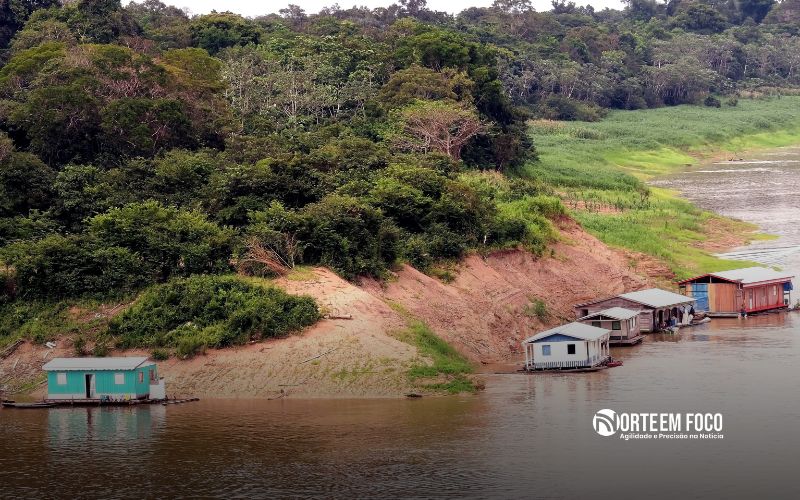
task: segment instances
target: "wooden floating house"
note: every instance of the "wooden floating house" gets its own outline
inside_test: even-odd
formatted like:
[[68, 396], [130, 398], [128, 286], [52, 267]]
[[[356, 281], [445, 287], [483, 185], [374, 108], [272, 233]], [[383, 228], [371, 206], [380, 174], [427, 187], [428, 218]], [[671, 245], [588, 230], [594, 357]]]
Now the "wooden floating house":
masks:
[[63, 402], [82, 403], [112, 401], [157, 400], [167, 399], [163, 379], [159, 379], [156, 365], [145, 357], [111, 357], [109, 358], [56, 358], [44, 365], [43, 370], [47, 371], [48, 394], [45, 402]]
[[620, 307], [614, 307], [593, 313], [579, 319], [580, 322], [586, 324], [599, 328], [610, 330], [610, 345], [632, 345], [641, 342], [643, 338], [638, 319], [640, 313], [639, 309], [633, 310]]
[[596, 327], [581, 323], [573, 322], [537, 334], [525, 340], [522, 344], [525, 355], [525, 369], [530, 370], [589, 369], [603, 365], [610, 360], [609, 343], [610, 330]]
[[694, 305], [696, 299], [657, 288], [653, 288], [639, 291], [626, 293], [611, 297], [574, 305], [575, 315], [579, 319], [604, 310], [616, 307], [639, 311], [638, 323], [641, 332], [655, 332], [660, 330], [672, 320], [679, 324], [685, 322], [686, 315]]
[[793, 275], [761, 267], [745, 268], [702, 275], [679, 282], [681, 292], [696, 299], [696, 309], [712, 316], [735, 316], [744, 311], [748, 314], [789, 307], [791, 301], [792, 281]]

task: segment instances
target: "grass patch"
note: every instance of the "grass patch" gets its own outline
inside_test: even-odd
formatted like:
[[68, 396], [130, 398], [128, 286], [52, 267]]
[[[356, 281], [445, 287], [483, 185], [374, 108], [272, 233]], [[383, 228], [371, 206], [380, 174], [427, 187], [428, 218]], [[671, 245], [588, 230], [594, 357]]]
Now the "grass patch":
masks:
[[104, 329], [109, 320], [101, 315], [89, 315], [81, 318], [81, 312], [91, 311], [99, 309], [102, 304], [97, 301], [87, 300], [76, 302], [16, 301], [5, 303], [0, 303], [0, 348], [10, 344], [21, 338], [40, 344], [53, 340], [60, 335], [70, 335], [85, 339]]
[[[720, 216], [701, 210], [667, 190], [648, 187], [645, 182], [648, 178], [678, 171], [713, 155], [727, 152], [739, 154], [749, 149], [770, 148], [800, 143], [800, 97], [749, 100], [741, 99], [736, 107], [681, 106], [648, 110], [611, 112], [604, 120], [594, 123], [538, 121], [531, 122], [531, 130], [540, 159], [525, 166], [520, 175], [548, 183], [559, 193], [566, 206], [585, 228], [608, 245], [625, 248], [653, 256], [667, 263], [678, 278], [700, 273], [741, 267], [752, 263], [719, 259], [698, 247], [710, 237], [708, 227], [723, 220]], [[764, 238], [753, 233], [755, 226], [725, 218], [724, 223], [729, 230], [747, 237]]]
[[[399, 304], [388, 300], [389, 306], [406, 318], [408, 325], [406, 329], [396, 334], [398, 339], [416, 347], [422, 359], [415, 362], [410, 366], [406, 373], [409, 379], [423, 389], [454, 394], [465, 392], [475, 392], [479, 389], [475, 382], [468, 375], [473, 372], [473, 365], [450, 345], [438, 336], [423, 322], [415, 319]], [[434, 378], [445, 379], [434, 382], [424, 382]]]

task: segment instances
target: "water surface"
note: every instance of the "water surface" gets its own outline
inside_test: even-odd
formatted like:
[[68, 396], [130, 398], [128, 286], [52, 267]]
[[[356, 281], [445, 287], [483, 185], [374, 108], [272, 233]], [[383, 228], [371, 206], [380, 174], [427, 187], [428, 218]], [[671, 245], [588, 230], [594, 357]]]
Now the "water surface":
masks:
[[[0, 497], [326, 497], [593, 498], [700, 498], [800, 498], [797, 464], [800, 451], [798, 384], [800, 377], [800, 313], [781, 313], [741, 319], [722, 319], [673, 335], [649, 335], [642, 345], [613, 352], [626, 364], [603, 372], [577, 375], [487, 375], [487, 390], [479, 395], [414, 400], [256, 401], [204, 401], [179, 406], [105, 409], [0, 410]], [[755, 155], [746, 161], [703, 166], [660, 183], [680, 189], [704, 207], [760, 224], [764, 230], [781, 236], [779, 240], [760, 243], [739, 253], [743, 257], [800, 271], [800, 229], [793, 224], [800, 219], [800, 187], [797, 175], [800, 149], [786, 149]], [[598, 436], [592, 428], [592, 415], [601, 408], [632, 412], [708, 412], [724, 414], [724, 440], [630, 441]]]

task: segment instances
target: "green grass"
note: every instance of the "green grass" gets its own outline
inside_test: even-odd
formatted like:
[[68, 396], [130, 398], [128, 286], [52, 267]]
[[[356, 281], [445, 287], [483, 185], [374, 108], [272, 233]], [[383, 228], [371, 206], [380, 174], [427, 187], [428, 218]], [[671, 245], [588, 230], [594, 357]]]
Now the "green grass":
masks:
[[602, 121], [593, 123], [536, 121], [531, 123], [531, 131], [540, 159], [525, 166], [520, 175], [547, 183], [560, 193], [565, 205], [587, 230], [607, 244], [640, 252], [663, 260], [680, 279], [698, 273], [740, 267], [747, 263], [719, 259], [697, 247], [709, 237], [709, 226], [722, 224], [729, 231], [755, 238], [755, 226], [721, 217], [699, 209], [670, 191], [647, 187], [645, 181], [652, 177], [678, 171], [712, 156], [721, 154], [741, 156], [747, 150], [777, 147], [800, 143], [800, 97], [791, 97], [751, 100], [740, 99], [737, 107], [712, 108], [700, 106], [684, 106], [636, 111], [615, 111]]
[[[396, 337], [400, 340], [416, 347], [421, 359], [412, 363], [406, 373], [410, 380], [418, 384], [421, 388], [434, 391], [447, 392], [452, 394], [464, 392], [477, 392], [477, 387], [475, 383], [468, 375], [473, 372], [473, 365], [454, 348], [434, 333], [425, 323], [414, 318], [399, 303], [388, 301], [389, 305], [407, 320], [407, 328], [397, 333]], [[444, 379], [434, 382], [423, 382], [434, 378]]]

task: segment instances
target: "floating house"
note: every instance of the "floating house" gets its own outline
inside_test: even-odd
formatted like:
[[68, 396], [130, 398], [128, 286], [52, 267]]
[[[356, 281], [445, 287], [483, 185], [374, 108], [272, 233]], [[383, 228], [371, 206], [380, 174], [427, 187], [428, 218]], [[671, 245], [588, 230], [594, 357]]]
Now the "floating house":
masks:
[[688, 296], [696, 299], [696, 309], [707, 313], [712, 316], [732, 316], [740, 314], [743, 309], [747, 314], [788, 307], [791, 301], [792, 281], [793, 275], [761, 267], [750, 267], [736, 270], [705, 274], [679, 282], [681, 292]]
[[643, 338], [638, 319], [640, 313], [639, 309], [633, 310], [620, 307], [614, 307], [593, 313], [579, 319], [580, 322], [586, 324], [599, 328], [610, 330], [610, 345], [632, 345], [641, 342]]
[[653, 288], [639, 291], [626, 293], [611, 297], [584, 303], [574, 306], [576, 317], [580, 319], [590, 315], [610, 308], [619, 307], [639, 311], [638, 321], [641, 332], [652, 332], [659, 331], [663, 325], [668, 325], [672, 319], [679, 324], [684, 323], [686, 316], [695, 303], [696, 299], [657, 288]]
[[573, 322], [537, 334], [529, 338], [522, 343], [525, 354], [525, 370], [571, 369], [590, 368], [605, 364], [610, 359], [609, 348], [609, 342], [610, 330], [596, 327], [577, 322]]
[[47, 372], [48, 394], [46, 401], [66, 401], [81, 402], [150, 399], [157, 400], [166, 398], [164, 381], [158, 377], [156, 365], [145, 357], [112, 357], [108, 358], [56, 358], [45, 364], [43, 370]]

